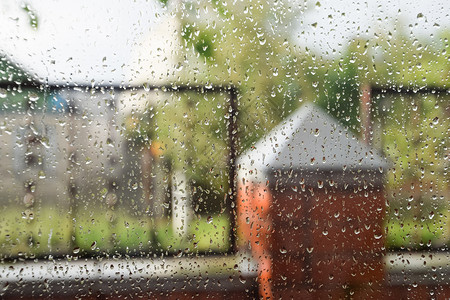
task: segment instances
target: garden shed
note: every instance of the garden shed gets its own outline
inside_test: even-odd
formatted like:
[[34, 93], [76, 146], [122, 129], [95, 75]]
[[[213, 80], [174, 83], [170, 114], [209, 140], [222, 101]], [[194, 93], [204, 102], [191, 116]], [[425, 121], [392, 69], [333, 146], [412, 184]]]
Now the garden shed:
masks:
[[372, 285], [383, 284], [384, 275], [383, 260], [384, 243], [383, 236], [383, 219], [385, 204], [383, 179], [387, 166], [385, 160], [357, 138], [354, 133], [344, 127], [336, 120], [314, 104], [305, 104], [282, 122], [252, 147], [240, 156], [237, 162], [238, 174], [238, 199], [237, 205], [239, 236], [238, 245], [242, 251], [250, 251], [258, 265], [260, 294], [277, 298], [292, 297], [300, 294], [314, 298], [334, 297], [338, 298], [360, 293], [365, 297], [377, 290]]

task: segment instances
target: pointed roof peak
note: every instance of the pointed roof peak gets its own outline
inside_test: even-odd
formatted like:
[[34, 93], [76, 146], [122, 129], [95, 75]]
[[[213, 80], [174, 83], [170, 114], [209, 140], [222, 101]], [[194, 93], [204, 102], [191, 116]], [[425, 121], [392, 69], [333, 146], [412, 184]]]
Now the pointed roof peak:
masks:
[[384, 159], [377, 154], [374, 150], [358, 140], [356, 136], [326, 112], [313, 103], [307, 103], [290, 115], [265, 136], [258, 141], [254, 146], [242, 154], [238, 162], [243, 171], [252, 169], [252, 173], [267, 173], [268, 171], [292, 169], [299, 170], [332, 170], [355, 169], [374, 169], [385, 168], [387, 165]]

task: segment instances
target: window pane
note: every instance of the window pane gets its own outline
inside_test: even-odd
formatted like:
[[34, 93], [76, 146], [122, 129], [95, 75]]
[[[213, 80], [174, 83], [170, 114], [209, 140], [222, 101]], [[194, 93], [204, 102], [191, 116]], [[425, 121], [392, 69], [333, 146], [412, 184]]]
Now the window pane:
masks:
[[449, 3], [440, 0], [412, 3], [406, 0], [369, 2], [359, 1], [191, 1], [181, 0], [54, 2], [45, 0], [20, 3], [5, 0], [0, 5], [0, 198], [0, 294], [2, 298], [88, 298], [95, 297], [140, 298], [312, 298], [449, 298], [449, 129]]

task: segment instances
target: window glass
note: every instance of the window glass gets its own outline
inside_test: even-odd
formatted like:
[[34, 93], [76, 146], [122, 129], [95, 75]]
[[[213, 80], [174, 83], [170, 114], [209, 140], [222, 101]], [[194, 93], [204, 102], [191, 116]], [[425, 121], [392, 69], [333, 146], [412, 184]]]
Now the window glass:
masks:
[[180, 0], [51, 2], [46, 1], [5, 1], [0, 4], [0, 276], [0, 296], [5, 298], [114, 297], [253, 299], [292, 298], [450, 298], [449, 265], [450, 224], [449, 187], [449, 3], [439, 0], [416, 3], [408, 1], [290, 1]]

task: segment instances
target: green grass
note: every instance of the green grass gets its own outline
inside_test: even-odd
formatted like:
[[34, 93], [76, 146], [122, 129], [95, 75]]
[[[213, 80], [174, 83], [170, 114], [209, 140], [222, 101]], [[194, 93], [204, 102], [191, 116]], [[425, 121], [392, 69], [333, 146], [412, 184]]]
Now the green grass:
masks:
[[[140, 217], [126, 213], [125, 211], [97, 210], [76, 217], [74, 223], [68, 213], [51, 207], [45, 207], [28, 211], [13, 207], [3, 208], [0, 218], [0, 258], [31, 257], [61, 256], [70, 255], [85, 256], [113, 254], [118, 253], [122, 254], [137, 255], [144, 253], [180, 253], [185, 251], [189, 253], [222, 252], [227, 251], [230, 246], [229, 234], [230, 230], [228, 215], [213, 215], [211, 219], [204, 215], [194, 217], [184, 236], [177, 235], [173, 230], [170, 218], [165, 218], [152, 222], [150, 218]], [[420, 221], [410, 218], [386, 220], [386, 249], [425, 249], [445, 247], [449, 247], [450, 243], [450, 216], [448, 212], [438, 214], [432, 218]]]
[[0, 253], [2, 257], [30, 256], [57, 255], [70, 251], [70, 238], [71, 226], [69, 217], [54, 209], [49, 208], [40, 210], [21, 210], [17, 208], [9, 208], [3, 210], [0, 220]]
[[30, 211], [26, 212], [16, 207], [10, 207], [3, 210], [0, 219], [0, 258], [31, 257], [63, 256], [68, 255], [75, 256], [85, 256], [113, 254], [119, 253], [123, 254], [138, 255], [143, 253], [174, 252], [188, 249], [189, 252], [208, 252], [227, 251], [230, 246], [228, 216], [212, 216], [212, 222], [207, 222], [207, 216], [197, 216], [188, 227], [188, 231], [185, 237], [178, 236], [173, 232], [171, 222], [169, 218], [162, 219], [152, 224], [151, 218], [137, 217], [120, 210], [92, 211], [75, 217], [73, 222], [69, 213], [49, 207], [34, 209], [30, 219]]
[[134, 217], [120, 211], [108, 211], [104, 212], [98, 212], [82, 217], [77, 218], [75, 229], [75, 243], [81, 253], [138, 253], [144, 251], [150, 251], [152, 242], [151, 227], [150, 219], [147, 219]]
[[157, 244], [161, 249], [163, 251], [176, 251], [188, 249], [189, 252], [223, 252], [228, 250], [230, 246], [230, 240], [229, 235], [230, 229], [229, 218], [225, 215], [214, 215], [208, 223], [208, 216], [198, 216], [198, 218], [193, 220], [189, 226], [185, 237], [178, 235], [174, 232], [169, 219], [160, 220], [156, 225], [156, 238]]
[[437, 217], [423, 221], [415, 220], [412, 217], [404, 220], [396, 220], [394, 219], [386, 221], [386, 245], [388, 249], [400, 249], [404, 248], [417, 249], [425, 249], [445, 247], [450, 247], [450, 225], [448, 222], [449, 216], [445, 214], [441, 214], [441, 217]]

